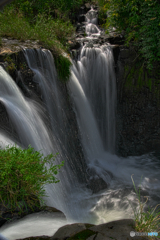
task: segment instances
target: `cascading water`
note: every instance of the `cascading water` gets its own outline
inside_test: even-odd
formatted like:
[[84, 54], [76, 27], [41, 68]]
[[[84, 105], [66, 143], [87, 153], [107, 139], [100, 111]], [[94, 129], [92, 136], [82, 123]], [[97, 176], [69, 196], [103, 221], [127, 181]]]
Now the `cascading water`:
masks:
[[[89, 48], [85, 46], [81, 50], [80, 60], [73, 67], [71, 73], [72, 74], [71, 79], [69, 83], [69, 89], [71, 90], [71, 94], [77, 106], [78, 111], [78, 115], [77, 119], [80, 125], [84, 126], [80, 128], [86, 128], [81, 131], [81, 135], [83, 139], [84, 145], [84, 149], [87, 145], [86, 151], [90, 151], [89, 155], [91, 159], [97, 158], [100, 153], [105, 150], [114, 153], [115, 151], [115, 113], [116, 91], [116, 84], [113, 66], [113, 56], [110, 48], [103, 46], [99, 48]], [[85, 112], [84, 116], [82, 113]]]
[[[72, 128], [65, 105], [65, 100], [63, 95], [57, 82], [57, 76], [52, 55], [49, 50], [23, 50], [29, 66], [34, 73], [34, 81], [38, 83], [40, 88], [44, 106], [23, 96], [21, 92], [9, 75], [0, 66], [0, 100], [5, 107], [13, 124], [18, 136], [17, 140], [19, 145], [26, 148], [30, 143], [37, 151], [42, 149], [43, 155], [59, 152], [59, 156], [56, 160], [55, 165], [65, 159], [65, 165], [58, 176], [61, 183], [45, 186], [46, 193], [49, 197], [45, 199], [47, 205], [55, 207], [61, 210], [70, 222], [88, 222], [96, 224], [124, 218], [133, 218], [132, 209], [127, 199], [128, 198], [136, 208], [137, 207], [136, 196], [133, 190], [133, 185], [131, 179], [133, 173], [136, 186], [140, 183], [142, 174], [144, 179], [141, 183], [142, 195], [148, 196], [149, 204], [155, 206], [160, 200], [160, 179], [159, 175], [160, 165], [159, 161], [153, 154], [145, 155], [138, 157], [120, 158], [115, 155], [115, 120], [116, 98], [116, 82], [114, 72], [114, 63], [111, 46], [107, 45], [95, 46], [94, 42], [100, 34], [100, 31], [96, 25], [97, 21], [96, 12], [92, 8], [86, 15], [86, 32], [88, 36], [82, 42], [83, 46], [78, 61], [73, 63], [71, 70], [71, 76], [67, 86], [72, 100], [79, 130], [79, 137], [81, 141], [84, 153], [85, 161], [77, 155], [78, 153], [72, 143], [75, 138], [71, 139], [69, 132], [73, 133]], [[93, 194], [91, 190], [86, 187], [86, 173], [91, 180], [93, 177], [103, 179], [106, 183], [108, 188], [98, 193]], [[14, 239], [11, 232], [7, 235], [10, 227], [2, 228], [1, 232], [11, 240]], [[4, 145], [8, 143], [13, 143], [1, 134], [0, 140]]]

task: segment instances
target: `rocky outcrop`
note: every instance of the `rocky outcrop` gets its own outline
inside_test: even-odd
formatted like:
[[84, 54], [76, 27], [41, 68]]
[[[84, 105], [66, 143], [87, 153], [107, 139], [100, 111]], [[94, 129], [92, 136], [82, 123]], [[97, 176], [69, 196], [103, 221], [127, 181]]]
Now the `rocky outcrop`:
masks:
[[159, 70], [158, 66], [154, 66], [153, 71], [149, 72], [144, 66], [142, 59], [140, 60], [137, 52], [135, 48], [131, 47], [127, 48], [123, 46], [119, 47], [119, 51], [120, 50], [118, 58], [116, 59], [117, 63], [116, 73], [117, 79], [117, 96], [118, 94], [117, 104], [117, 153], [122, 156], [139, 155], [147, 153], [153, 151], [159, 151], [160, 147], [160, 85]]
[[[121, 240], [131, 240], [133, 239], [130, 235], [130, 231], [136, 232], [135, 229], [135, 222], [131, 219], [122, 219], [124, 220], [120, 220], [102, 224], [98, 225], [87, 224], [83, 223], [78, 223], [62, 226], [64, 227], [59, 228], [57, 232], [52, 236], [51, 237], [45, 236], [30, 237], [23, 239], [26, 240], [40, 240], [44, 239], [49, 240], [74, 240], [78, 239], [83, 240], [108, 240], [112, 239]], [[140, 240], [143, 238], [139, 236], [134, 236], [135, 240]], [[143, 240], [148, 240], [149, 238], [144, 236]]]

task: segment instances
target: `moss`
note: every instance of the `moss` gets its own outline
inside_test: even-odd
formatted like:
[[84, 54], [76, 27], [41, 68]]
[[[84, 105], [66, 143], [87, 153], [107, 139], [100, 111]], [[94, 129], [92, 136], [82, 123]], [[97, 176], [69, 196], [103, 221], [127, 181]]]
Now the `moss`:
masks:
[[144, 84], [143, 77], [143, 67], [142, 67], [136, 71], [139, 73], [137, 73], [138, 77], [138, 88], [141, 89]]
[[84, 230], [80, 232], [69, 238], [67, 239], [70, 240], [85, 240], [91, 236], [97, 233], [89, 229], [85, 229], [87, 230]]
[[134, 67], [130, 68], [131, 67], [127, 66], [125, 68], [125, 87], [129, 88], [133, 87], [133, 80], [135, 69]]
[[68, 58], [61, 55], [57, 56], [55, 59], [55, 63], [58, 74], [60, 80], [65, 83], [66, 82], [69, 80], [70, 74], [70, 70], [71, 62]]
[[151, 92], [152, 89], [152, 79], [150, 77], [147, 82], [147, 86], [148, 86]]
[[85, 223], [85, 226], [87, 229], [96, 225], [87, 223], [86, 225]]
[[150, 71], [146, 69], [142, 63], [140, 65], [138, 60], [138, 63], [134, 63], [131, 67], [131, 65], [126, 65], [124, 70], [125, 70], [124, 76], [125, 80], [124, 91], [126, 91], [127, 94], [133, 93], [134, 95], [139, 94], [143, 91], [143, 87], [147, 87], [148, 89], [148, 93], [150, 92], [152, 95], [152, 99], [154, 98], [157, 103], [158, 107], [160, 104], [160, 84], [159, 69], [155, 68], [154, 71]]
[[[135, 63], [135, 65], [129, 68], [129, 66], [126, 66], [125, 69], [125, 87], [135, 92], [139, 91], [141, 90], [143, 86], [147, 86], [150, 90], [151, 92], [152, 84], [152, 79], [148, 79], [146, 71], [144, 74], [144, 70], [143, 66], [137, 66]], [[134, 80], [135, 78], [135, 82]]]
[[4, 62], [5, 60], [8, 64], [7, 68], [6, 69], [9, 73], [13, 72], [16, 68], [16, 65], [14, 61], [11, 57], [10, 55], [6, 55], [5, 59], [4, 57]]

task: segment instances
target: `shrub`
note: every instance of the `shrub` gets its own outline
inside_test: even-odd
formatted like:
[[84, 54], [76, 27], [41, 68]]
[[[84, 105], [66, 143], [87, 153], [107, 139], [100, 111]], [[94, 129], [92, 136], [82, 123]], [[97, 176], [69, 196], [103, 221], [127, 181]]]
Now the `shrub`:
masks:
[[33, 0], [27, 1], [29, 0], [15, 0], [11, 5], [21, 10], [25, 13], [25, 16], [31, 18], [36, 15], [40, 13], [48, 12], [52, 13], [55, 11], [53, 10], [58, 10], [66, 14], [70, 11], [76, 8], [79, 8], [80, 6], [84, 1], [84, 0], [45, 0], [36, 0], [38, 1]]
[[34, 149], [29, 146], [28, 149], [20, 149], [15, 146], [11, 147], [8, 146], [4, 149], [0, 149], [0, 200], [5, 206], [9, 204], [11, 211], [13, 211], [19, 206], [19, 202], [22, 201], [28, 205], [31, 209], [35, 204], [33, 195], [34, 196], [38, 197], [39, 200], [43, 202], [41, 197], [45, 196], [43, 186], [45, 184], [55, 183], [59, 182], [55, 175], [57, 175], [58, 171], [64, 164], [64, 161], [59, 165], [53, 165], [53, 161], [55, 160], [56, 155], [51, 154], [45, 157], [40, 152], [34, 151]]
[[128, 44], [131, 42], [137, 46], [144, 59], [144, 63], [145, 63], [148, 69], [152, 69], [155, 62], [160, 62], [160, 13], [160, 4], [158, 0], [132, 0], [134, 1], [126, 0], [99, 0], [100, 5], [103, 10], [108, 12], [108, 17], [106, 23], [106, 28], [115, 27], [119, 31], [125, 30], [126, 44]]
[[0, 21], [1, 25], [0, 30], [0, 36], [11, 37], [22, 40], [33, 39], [37, 38], [37, 36], [34, 37], [33, 35], [33, 31], [29, 24], [26, 20], [21, 12], [17, 12], [13, 9], [9, 9], [5, 8], [3, 12], [0, 12]]

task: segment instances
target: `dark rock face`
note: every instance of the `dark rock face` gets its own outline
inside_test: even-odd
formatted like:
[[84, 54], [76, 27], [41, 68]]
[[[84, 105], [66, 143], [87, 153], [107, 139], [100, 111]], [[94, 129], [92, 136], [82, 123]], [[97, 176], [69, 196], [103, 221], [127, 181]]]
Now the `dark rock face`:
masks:
[[117, 153], [122, 156], [139, 155], [147, 153], [153, 151], [160, 151], [160, 102], [160, 82], [158, 74], [158, 69], [156, 65], [154, 69], [150, 74], [144, 67], [143, 63], [138, 59], [136, 51], [133, 47], [127, 48], [120, 46], [120, 52], [118, 58], [116, 71], [117, 79], [117, 92], [118, 96], [117, 107]]

